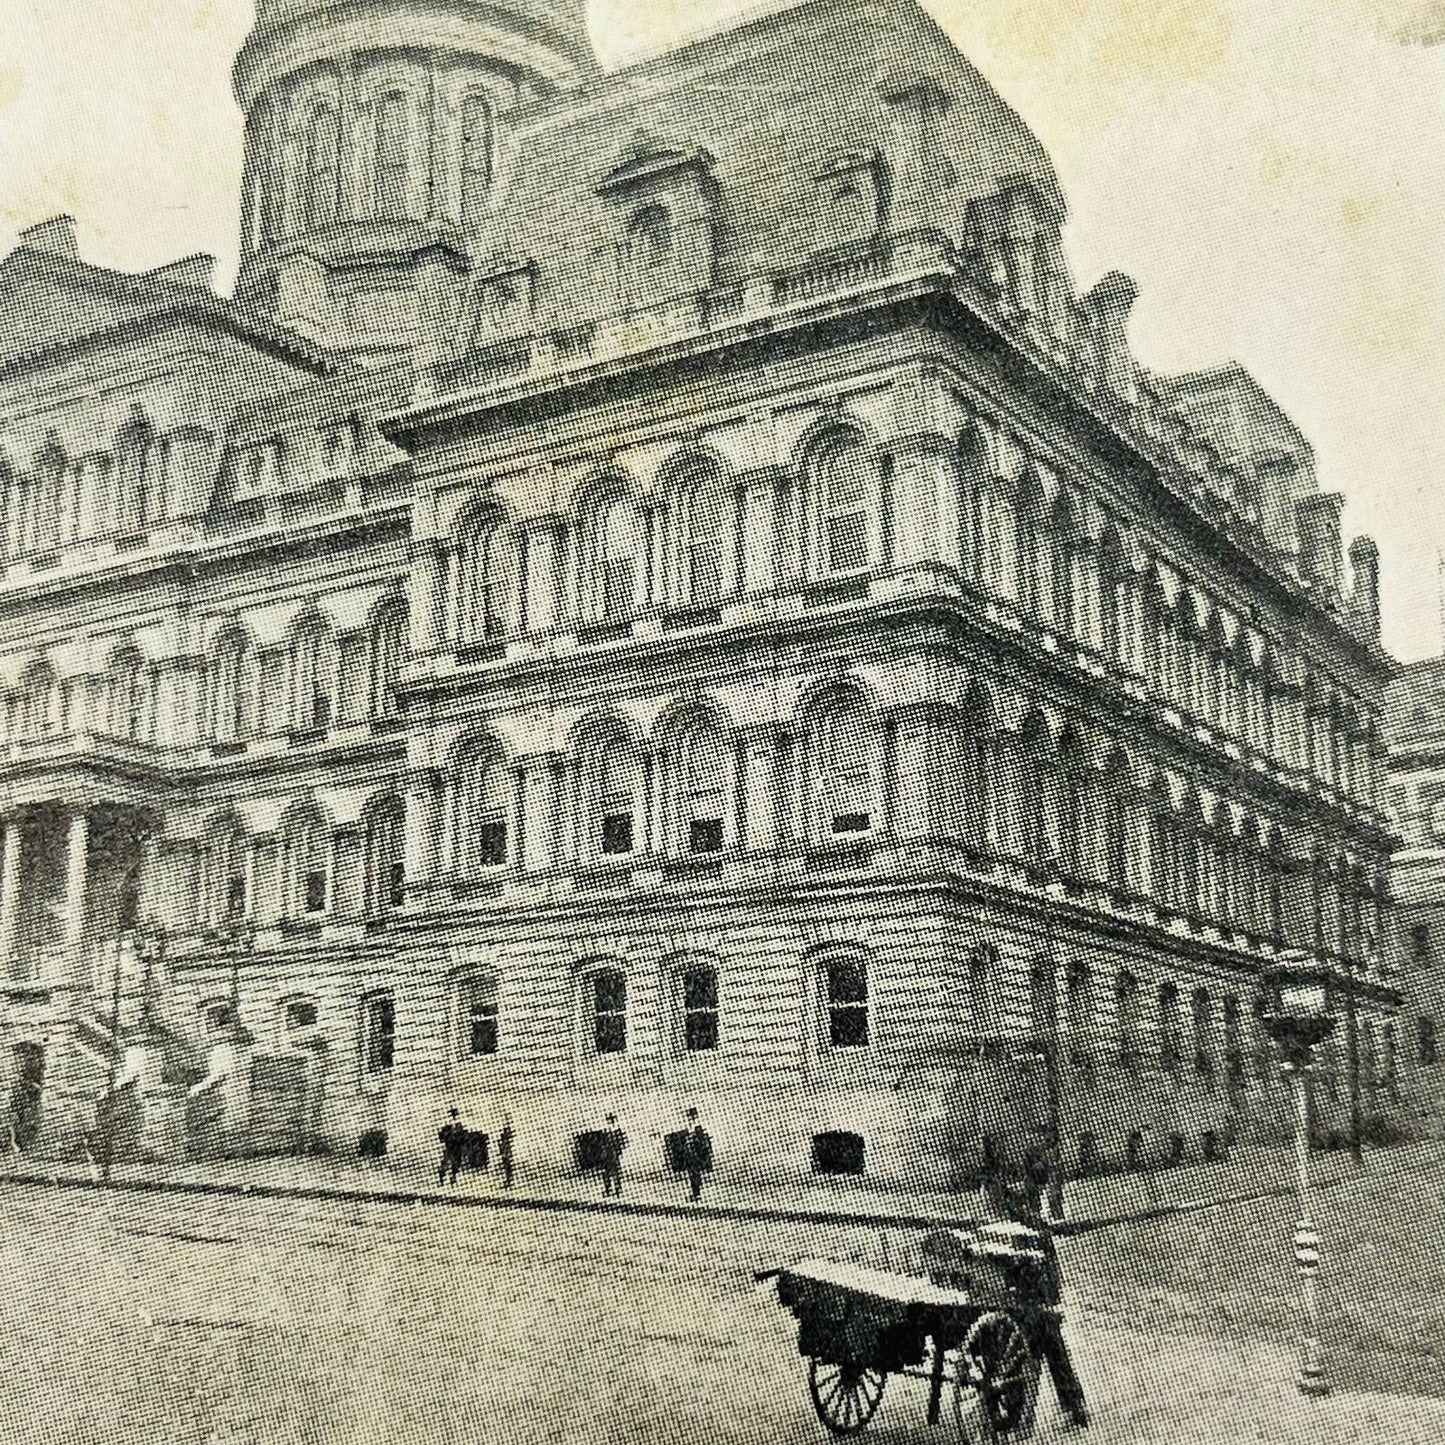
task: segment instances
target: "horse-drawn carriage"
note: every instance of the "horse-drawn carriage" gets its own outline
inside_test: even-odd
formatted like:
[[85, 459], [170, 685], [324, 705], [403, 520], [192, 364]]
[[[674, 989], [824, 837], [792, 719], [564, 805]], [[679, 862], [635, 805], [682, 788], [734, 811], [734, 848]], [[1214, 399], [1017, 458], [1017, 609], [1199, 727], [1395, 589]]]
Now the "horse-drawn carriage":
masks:
[[890, 1373], [928, 1380], [928, 1422], [938, 1424], [948, 1389], [950, 1410], [961, 1439], [973, 1445], [1000, 1445], [1032, 1436], [1041, 1364], [1036, 1345], [1038, 1316], [1057, 1312], [1045, 1283], [1046, 1256], [1040, 1236], [1022, 1225], [998, 1224], [931, 1233], [922, 1243], [920, 1272], [905, 1274], [834, 1261], [809, 1260], [776, 1272], [779, 1299], [799, 1320], [799, 1353], [808, 1359], [809, 1388], [816, 1415], [831, 1432], [846, 1437], [864, 1429], [878, 1410]]

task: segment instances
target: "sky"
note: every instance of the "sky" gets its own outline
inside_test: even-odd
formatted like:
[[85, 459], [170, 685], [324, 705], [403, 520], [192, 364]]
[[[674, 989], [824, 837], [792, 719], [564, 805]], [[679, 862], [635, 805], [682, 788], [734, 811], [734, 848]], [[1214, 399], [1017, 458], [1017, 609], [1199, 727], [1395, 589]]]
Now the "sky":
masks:
[[[1253, 372], [1315, 444], [1321, 488], [1344, 493], [1346, 538], [1368, 532], [1381, 543], [1384, 643], [1403, 661], [1444, 651], [1439, 557], [1445, 538], [1445, 409], [1445, 0], [925, 0], [925, 6], [1037, 134], [1054, 159], [1070, 206], [1066, 245], [1081, 290], [1110, 268], [1126, 271], [1141, 285], [1130, 340], [1144, 364], [1167, 373], [1236, 360]], [[197, 251], [217, 255], [223, 286], [234, 271], [241, 126], [229, 89], [229, 63], [253, 20], [250, 0], [0, 0], [0, 252], [24, 226], [61, 212], [76, 216], [82, 256], [103, 265], [139, 271]], [[758, 8], [726, 0], [594, 0], [588, 13], [595, 46], [605, 65], [622, 64]]]

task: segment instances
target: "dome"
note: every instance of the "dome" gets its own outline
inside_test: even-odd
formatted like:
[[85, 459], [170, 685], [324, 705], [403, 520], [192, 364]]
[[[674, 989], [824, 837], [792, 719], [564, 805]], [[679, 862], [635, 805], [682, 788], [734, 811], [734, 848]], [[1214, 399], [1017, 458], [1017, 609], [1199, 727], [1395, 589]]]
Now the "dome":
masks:
[[243, 273], [248, 288], [264, 288], [274, 259], [302, 248], [332, 264], [345, 263], [347, 249], [372, 257], [414, 251], [428, 239], [464, 238], [481, 224], [495, 175], [498, 116], [532, 100], [553, 96], [594, 74], [597, 65], [586, 32], [584, 0], [260, 0], [256, 24], [234, 63], [234, 89], [247, 121], [241, 216]]

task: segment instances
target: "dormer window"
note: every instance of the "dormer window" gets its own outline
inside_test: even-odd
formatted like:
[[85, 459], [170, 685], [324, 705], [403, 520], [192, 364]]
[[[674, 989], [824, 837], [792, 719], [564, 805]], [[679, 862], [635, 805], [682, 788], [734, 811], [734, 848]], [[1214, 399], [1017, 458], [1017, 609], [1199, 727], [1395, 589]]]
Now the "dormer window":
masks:
[[665, 265], [671, 257], [673, 248], [671, 219], [666, 208], [659, 204], [653, 204], [645, 207], [634, 216], [629, 229], [629, 253], [634, 266], [649, 268]]
[[359, 427], [355, 418], [348, 418], [342, 421], [329, 424], [320, 429], [320, 436], [323, 476], [326, 480], [343, 480], [354, 475], [359, 443]]
[[277, 491], [280, 475], [281, 443], [275, 439], [241, 449], [237, 460], [235, 494], [238, 501], [272, 495]]

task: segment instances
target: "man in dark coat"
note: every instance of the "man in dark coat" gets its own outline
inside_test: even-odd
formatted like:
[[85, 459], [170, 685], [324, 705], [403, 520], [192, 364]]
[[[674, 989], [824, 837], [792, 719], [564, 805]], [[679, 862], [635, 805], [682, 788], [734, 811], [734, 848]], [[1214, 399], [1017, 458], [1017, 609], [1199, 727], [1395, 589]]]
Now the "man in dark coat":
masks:
[[1018, 1171], [1004, 1166], [984, 1177], [984, 1192], [992, 1211], [998, 1216], [1029, 1227], [1039, 1235], [1044, 1258], [1030, 1273], [1031, 1309], [1023, 1319], [1034, 1348], [1048, 1366], [1060, 1406], [1068, 1422], [1077, 1429], [1090, 1423], [1083, 1387], [1074, 1368], [1058, 1310], [1063, 1294], [1063, 1280], [1050, 1221], [1046, 1218], [1044, 1204], [1048, 1172], [1036, 1161], [1031, 1161]]
[[514, 1174], [513, 1149], [514, 1136], [510, 1118], [506, 1118], [497, 1139], [497, 1152], [503, 1188], [512, 1189]]
[[610, 1113], [606, 1119], [606, 1127], [603, 1133], [601, 1153], [601, 1166], [604, 1190], [604, 1197], [616, 1196], [620, 1197], [622, 1158], [626, 1145], [626, 1136], [618, 1125], [616, 1116]]
[[458, 1111], [454, 1106], [449, 1112], [449, 1117], [438, 1132], [438, 1139], [442, 1146], [442, 1152], [438, 1167], [438, 1183], [455, 1184], [462, 1166], [463, 1156], [467, 1138], [467, 1130], [461, 1125]]
[[703, 1175], [712, 1167], [712, 1145], [710, 1137], [700, 1123], [697, 1108], [690, 1108], [687, 1112], [688, 1124], [681, 1141], [681, 1162], [689, 1180], [692, 1202], [698, 1202], [701, 1198]]

